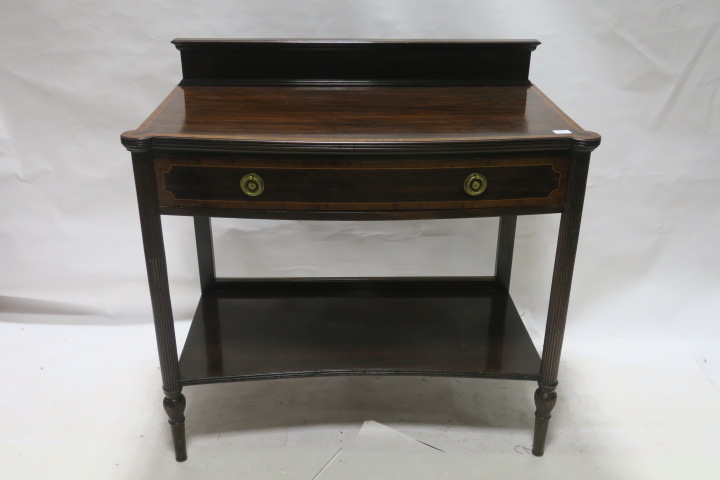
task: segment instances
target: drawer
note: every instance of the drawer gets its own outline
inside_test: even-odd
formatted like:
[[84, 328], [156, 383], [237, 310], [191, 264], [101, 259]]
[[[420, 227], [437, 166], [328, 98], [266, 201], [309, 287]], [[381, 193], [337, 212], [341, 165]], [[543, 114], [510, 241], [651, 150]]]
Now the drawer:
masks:
[[564, 205], [567, 157], [562, 156], [529, 158], [517, 156], [506, 156], [495, 158], [391, 158], [385, 159], [327, 158], [323, 159], [259, 157], [155, 157], [155, 164], [160, 206], [172, 207], [203, 207], [260, 210], [307, 210], [368, 211], [474, 209], [489, 207], [520, 207], [531, 206], [560, 207]]

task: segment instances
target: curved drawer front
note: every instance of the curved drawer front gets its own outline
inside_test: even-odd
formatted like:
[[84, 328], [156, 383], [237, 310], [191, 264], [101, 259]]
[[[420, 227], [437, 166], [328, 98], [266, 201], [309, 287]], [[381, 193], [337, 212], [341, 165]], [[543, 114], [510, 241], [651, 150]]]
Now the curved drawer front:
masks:
[[500, 158], [445, 158], [368, 160], [346, 159], [327, 159], [240, 157], [185, 158], [179, 157], [159, 157], [155, 159], [160, 205], [173, 207], [205, 207], [262, 210], [307, 210], [368, 211], [474, 209], [486, 207], [541, 206], [558, 209], [564, 204], [567, 158], [562, 156], [533, 158], [504, 156]]

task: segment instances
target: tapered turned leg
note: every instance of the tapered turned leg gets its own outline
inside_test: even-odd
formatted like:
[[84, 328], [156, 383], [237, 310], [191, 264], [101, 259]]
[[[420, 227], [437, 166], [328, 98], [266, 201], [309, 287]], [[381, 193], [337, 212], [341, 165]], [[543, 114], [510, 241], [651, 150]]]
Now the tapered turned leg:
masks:
[[152, 156], [147, 150], [132, 153], [146, 264], [158, 350], [163, 390], [166, 396], [163, 403], [171, 426], [177, 461], [183, 461], [187, 459], [185, 443], [184, 420], [185, 399], [181, 392], [178, 357], [170, 296], [160, 213], [157, 208], [156, 187]]
[[556, 385], [551, 386], [540, 384], [536, 391], [534, 397], [536, 407], [534, 436], [532, 453], [536, 456], [543, 456], [544, 450], [551, 413], [556, 403], [557, 395], [555, 391]]
[[180, 462], [187, 460], [185, 433], [185, 421], [184, 412], [186, 404], [184, 395], [180, 393], [173, 395], [167, 394], [163, 402], [163, 406], [168, 416], [174, 445], [176, 460]]
[[557, 400], [556, 390], [560, 357], [566, 323], [571, 284], [579, 233], [588, 168], [589, 150], [579, 143], [573, 153], [568, 182], [566, 205], [561, 217], [545, 334], [541, 361], [539, 387], [535, 394], [536, 414], [534, 440], [532, 453], [537, 456], [543, 456], [551, 412]]

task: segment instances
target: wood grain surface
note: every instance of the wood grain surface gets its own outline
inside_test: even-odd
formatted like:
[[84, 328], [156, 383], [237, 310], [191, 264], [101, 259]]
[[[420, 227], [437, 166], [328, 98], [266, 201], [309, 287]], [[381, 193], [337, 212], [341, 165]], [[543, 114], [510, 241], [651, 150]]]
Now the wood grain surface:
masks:
[[539, 378], [540, 359], [506, 290], [492, 280], [440, 278], [427, 279], [379, 279], [371, 280], [297, 279], [254, 281], [219, 281], [216, 289], [204, 293], [191, 327], [180, 362], [182, 384], [188, 384], [301, 376], [367, 374], [433, 375], [508, 378], [535, 380]]

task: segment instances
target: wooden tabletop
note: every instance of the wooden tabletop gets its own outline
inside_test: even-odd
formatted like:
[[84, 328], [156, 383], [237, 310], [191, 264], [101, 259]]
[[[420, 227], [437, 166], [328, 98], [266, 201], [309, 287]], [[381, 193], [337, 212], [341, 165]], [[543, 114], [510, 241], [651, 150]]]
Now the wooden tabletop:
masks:
[[252, 142], [322, 144], [379, 144], [457, 142], [486, 142], [508, 140], [555, 140], [590, 136], [560, 110], [536, 86], [335, 86], [178, 86], [146, 121], [137, 129], [123, 134], [123, 141], [127, 144], [155, 138], [182, 140], [215, 140], [233, 142]]

